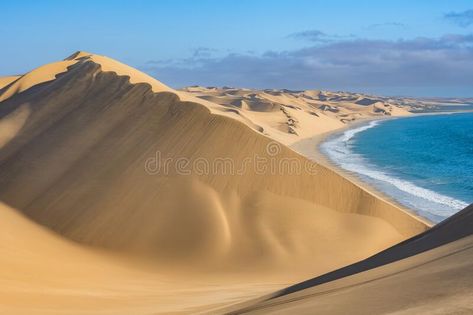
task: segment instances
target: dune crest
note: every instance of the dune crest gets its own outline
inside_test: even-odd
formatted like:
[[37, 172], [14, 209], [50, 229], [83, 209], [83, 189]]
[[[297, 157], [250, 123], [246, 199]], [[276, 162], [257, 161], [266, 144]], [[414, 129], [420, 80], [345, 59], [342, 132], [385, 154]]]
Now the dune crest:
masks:
[[27, 90], [36, 85], [50, 81], [55, 79], [57, 75], [66, 71], [68, 67], [75, 63], [75, 60], [69, 60], [65, 61], [61, 61], [45, 65], [42, 66], [20, 77], [15, 80], [10, 84], [4, 87], [0, 92], [0, 102], [5, 100], [11, 97], [16, 94]]
[[3, 76], [1, 77], [0, 78], [0, 89], [2, 89], [6, 86], [10, 84], [22, 76]]

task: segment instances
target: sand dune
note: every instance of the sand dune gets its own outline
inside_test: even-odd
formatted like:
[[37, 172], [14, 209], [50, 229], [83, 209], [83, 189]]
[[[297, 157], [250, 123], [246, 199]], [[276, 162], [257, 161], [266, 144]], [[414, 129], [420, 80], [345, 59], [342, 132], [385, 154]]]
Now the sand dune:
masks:
[[57, 74], [65, 72], [68, 66], [72, 65], [76, 61], [70, 60], [67, 60], [44, 65], [18, 78], [9, 84], [3, 87], [3, 88], [0, 92], [0, 102], [5, 100], [16, 94], [23, 92], [36, 85], [56, 79], [55, 78]]
[[[0, 152], [0, 200], [7, 205], [1, 211], [20, 211], [29, 219], [55, 232], [55, 236], [74, 241], [78, 253], [69, 255], [89, 266], [96, 258], [111, 264], [109, 255], [117, 255], [133, 261], [130, 273], [140, 272], [142, 263], [162, 271], [162, 276], [181, 288], [191, 281], [211, 282], [212, 274], [218, 279], [218, 290], [209, 292], [205, 284], [191, 289], [206, 296], [199, 303], [189, 302], [193, 307], [223, 303], [265, 291], [355, 262], [426, 229], [426, 224], [396, 206], [378, 198], [324, 166], [315, 164], [274, 139], [289, 143], [291, 134], [271, 126], [272, 122], [260, 119], [253, 103], [242, 104], [248, 110], [220, 105], [183, 92], [177, 92], [151, 77], [107, 57], [78, 52], [62, 61], [44, 66], [22, 76], [0, 90], [0, 126], [2, 145]], [[58, 304], [62, 310], [75, 310], [81, 301], [91, 307], [83, 312], [109, 309], [109, 303], [88, 304], [86, 285], [95, 281], [94, 272], [84, 272], [80, 280], [68, 277], [63, 273], [69, 282], [56, 284], [45, 301], [42, 310]], [[325, 130], [324, 121], [340, 124], [339, 120], [327, 116], [314, 125], [298, 114], [300, 109], [285, 107], [285, 115], [296, 118], [298, 132], [308, 136]], [[42, 270], [32, 270], [32, 277], [41, 272], [40, 282], [59, 277], [50, 258], [69, 251], [59, 245], [48, 254], [35, 255], [38, 264], [53, 266]], [[189, 304], [161, 306], [154, 297], [166, 297], [165, 290], [147, 282], [154, 300], [142, 304], [156, 312], [185, 311]], [[83, 290], [72, 300], [51, 293], [57, 290], [75, 290], [79, 287]], [[285, 160], [302, 167], [302, 171], [272, 170], [272, 165], [282, 166]], [[9, 280], [15, 288], [29, 286], [31, 279], [13, 276]], [[21, 245], [6, 250], [12, 262], [25, 260], [13, 250]], [[255, 283], [256, 289], [242, 293], [241, 282]], [[265, 158], [265, 169], [256, 169], [255, 156]], [[24, 239], [29, 239], [28, 228], [12, 229]], [[105, 251], [107, 257], [89, 258], [89, 251]], [[167, 171], [157, 161], [158, 157], [171, 161]], [[113, 286], [122, 293], [130, 287], [113, 281]], [[187, 162], [187, 167], [176, 169], [179, 160]], [[141, 297], [130, 304], [141, 305]], [[20, 290], [16, 291], [18, 299], [24, 298]], [[151, 280], [159, 282], [159, 276], [152, 276]], [[175, 298], [184, 292], [176, 289]], [[133, 313], [146, 312], [138, 307]], [[174, 276], [186, 273], [184, 279]], [[271, 95], [264, 98], [270, 100], [277, 96]], [[291, 98], [286, 101], [298, 103]]]
[[21, 77], [22, 76], [3, 76], [5, 77], [0, 77], [0, 89], [1, 89], [15, 81], [17, 79]]
[[371, 96], [355, 93], [319, 91], [313, 90], [302, 91], [280, 90], [259, 90], [228, 88], [209, 88], [194, 86], [185, 88], [182, 90], [190, 93], [201, 99], [207, 100], [229, 108], [236, 109], [249, 118], [256, 124], [263, 128], [263, 133], [288, 145], [318, 135], [344, 127], [346, 124], [363, 119], [377, 117], [390, 116], [388, 117], [410, 115], [411, 106], [402, 101]]
[[470, 275], [473, 271], [473, 204], [462, 211], [425, 232], [377, 254], [367, 259], [287, 288], [265, 298], [239, 306], [235, 311], [227, 310], [233, 314], [311, 314], [315, 312], [325, 314], [465, 314], [473, 312], [473, 280]]

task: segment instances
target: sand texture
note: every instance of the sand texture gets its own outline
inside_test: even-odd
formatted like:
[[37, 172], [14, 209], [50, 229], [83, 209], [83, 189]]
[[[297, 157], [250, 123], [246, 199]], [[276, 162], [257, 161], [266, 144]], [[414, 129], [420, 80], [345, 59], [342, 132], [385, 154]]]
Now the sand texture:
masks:
[[358, 314], [469, 314], [473, 312], [473, 279], [471, 275], [473, 271], [473, 204], [462, 211], [425, 232], [362, 261], [295, 285], [255, 301], [246, 303], [224, 311], [230, 314]]

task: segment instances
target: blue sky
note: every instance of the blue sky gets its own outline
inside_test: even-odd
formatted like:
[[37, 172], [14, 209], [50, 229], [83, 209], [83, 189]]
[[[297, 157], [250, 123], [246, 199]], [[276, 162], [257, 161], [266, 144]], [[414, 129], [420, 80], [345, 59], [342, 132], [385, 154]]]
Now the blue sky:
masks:
[[64, 58], [77, 50], [84, 50], [112, 57], [145, 71], [171, 86], [180, 87], [187, 85], [229, 85], [238, 87], [347, 90], [396, 95], [439, 96], [473, 96], [473, 1], [458, 0], [402, 1], [305, 1], [225, 0], [189, 1], [8, 1], [0, 0], [0, 32], [4, 44], [0, 51], [0, 75], [23, 73], [42, 64]]

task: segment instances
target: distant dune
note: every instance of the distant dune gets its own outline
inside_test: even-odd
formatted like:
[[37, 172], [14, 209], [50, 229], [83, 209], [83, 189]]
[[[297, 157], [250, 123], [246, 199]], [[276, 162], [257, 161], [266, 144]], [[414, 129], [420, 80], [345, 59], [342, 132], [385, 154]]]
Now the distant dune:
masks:
[[[226, 87], [222, 88], [193, 86], [182, 89], [198, 98], [220, 104], [225, 108], [236, 110], [247, 117], [256, 125], [261, 126], [262, 132], [272, 138], [289, 145], [306, 138], [315, 136], [344, 127], [348, 123], [368, 118], [389, 116], [408, 116], [413, 107], [404, 100], [383, 98], [356, 93], [320, 91], [316, 90], [297, 91], [285, 90], [263, 90], [241, 89]], [[423, 104], [418, 102], [419, 106]]]
[[[295, 133], [309, 137], [343, 124], [337, 117], [317, 115], [281, 104], [261, 105], [258, 96], [245, 96], [238, 105], [227, 106], [218, 104], [211, 98], [205, 100], [183, 91], [176, 91], [139, 71], [106, 57], [79, 52], [61, 61], [40, 67], [18, 78], [2, 80], [0, 92], [0, 188], [1, 214], [13, 219], [3, 220], [0, 243], [3, 256], [10, 257], [0, 262], [2, 274], [0, 289], [8, 294], [0, 295], [0, 310], [28, 313], [73, 312], [80, 306], [84, 314], [107, 310], [112, 313], [189, 312], [207, 309], [271, 291], [284, 285], [333, 270], [367, 257], [396, 243], [426, 230], [428, 225], [398, 207], [375, 196], [326, 167], [316, 164], [286, 146], [293, 143], [292, 133], [278, 125], [281, 114], [294, 118]], [[297, 174], [279, 168], [285, 160], [303, 168]], [[296, 100], [268, 93], [266, 98], [297, 104]], [[275, 121], [258, 116], [272, 111], [279, 115]], [[264, 158], [265, 169], [256, 168], [255, 157]], [[162, 169], [163, 159], [167, 159], [171, 165], [167, 172]], [[178, 161], [184, 161], [188, 166], [177, 171]], [[230, 169], [222, 169], [222, 158]], [[309, 122], [306, 117], [321, 118]], [[306, 92], [309, 97], [314, 97], [315, 92]], [[25, 265], [25, 260], [32, 261], [32, 266]]]

